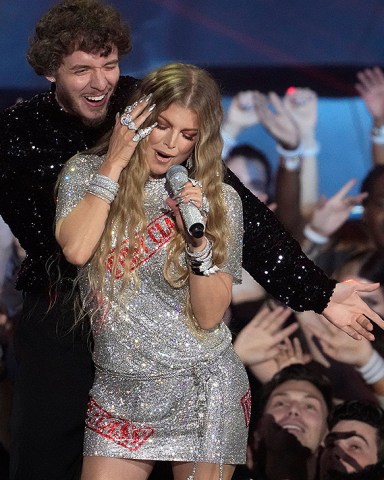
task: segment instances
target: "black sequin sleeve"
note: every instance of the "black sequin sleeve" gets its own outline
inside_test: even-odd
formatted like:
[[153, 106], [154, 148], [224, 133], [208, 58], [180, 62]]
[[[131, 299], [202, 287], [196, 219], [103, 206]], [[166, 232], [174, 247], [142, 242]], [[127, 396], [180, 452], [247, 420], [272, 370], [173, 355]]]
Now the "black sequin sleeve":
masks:
[[327, 305], [337, 282], [332, 280], [303, 253], [298, 242], [291, 237], [271, 211], [247, 189], [231, 171], [227, 169], [225, 182], [233, 186], [242, 199], [244, 220], [243, 261], [243, 266], [266, 291], [284, 304], [297, 311], [313, 310], [318, 313], [322, 312]]

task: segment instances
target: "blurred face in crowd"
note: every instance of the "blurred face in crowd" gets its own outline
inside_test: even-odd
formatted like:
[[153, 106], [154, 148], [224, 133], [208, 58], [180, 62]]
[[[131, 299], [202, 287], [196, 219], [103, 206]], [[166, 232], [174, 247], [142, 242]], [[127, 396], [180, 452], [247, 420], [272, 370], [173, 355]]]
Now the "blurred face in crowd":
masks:
[[365, 467], [377, 463], [378, 459], [377, 429], [366, 423], [356, 420], [340, 420], [332, 429], [325, 439], [325, 447], [321, 457], [320, 467], [321, 479], [323, 480], [332, 478], [332, 471], [337, 471], [349, 473], [361, 471]]
[[327, 430], [326, 420], [328, 412], [327, 406], [321, 393], [312, 383], [304, 380], [290, 380], [278, 386], [272, 393], [266, 405], [265, 413], [272, 415], [276, 423], [281, 427], [296, 437], [302, 445], [308, 448], [313, 452], [316, 452]]
[[368, 197], [364, 206], [364, 219], [368, 227], [373, 240], [379, 249], [384, 250], [384, 175], [381, 175], [376, 181], [371, 192]]
[[267, 173], [264, 164], [260, 161], [254, 158], [251, 159], [241, 155], [235, 155], [227, 162], [230, 169], [252, 193], [265, 203], [268, 199], [267, 188]]
[[88, 53], [78, 50], [64, 57], [62, 62], [55, 75], [48, 78], [48, 80], [56, 82], [56, 97], [58, 102], [65, 111], [72, 115], [80, 117], [85, 125], [95, 126], [103, 122], [106, 116], [110, 99], [114, 91], [119, 79], [118, 49], [114, 47], [109, 55], [105, 56], [100, 55], [103, 52], [93, 53]]

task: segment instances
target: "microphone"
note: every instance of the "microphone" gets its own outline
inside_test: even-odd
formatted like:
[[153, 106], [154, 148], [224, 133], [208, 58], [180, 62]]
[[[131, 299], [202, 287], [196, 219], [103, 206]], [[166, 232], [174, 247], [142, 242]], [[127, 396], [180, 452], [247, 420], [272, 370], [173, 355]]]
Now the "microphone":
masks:
[[[179, 205], [180, 212], [186, 227], [191, 236], [195, 238], [200, 238], [204, 235], [205, 227], [202, 215], [199, 209], [193, 203], [180, 203]], [[172, 165], [168, 170], [166, 174], [166, 179], [169, 187], [173, 195], [177, 195], [188, 181], [188, 171], [183, 165]]]

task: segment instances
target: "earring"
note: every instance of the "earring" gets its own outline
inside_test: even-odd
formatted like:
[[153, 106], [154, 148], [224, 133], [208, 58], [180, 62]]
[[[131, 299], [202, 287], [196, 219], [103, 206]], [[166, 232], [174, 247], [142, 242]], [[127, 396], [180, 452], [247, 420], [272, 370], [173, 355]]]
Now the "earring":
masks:
[[192, 154], [187, 158], [186, 162], [186, 166], [188, 170], [192, 169], [193, 165], [193, 159]]

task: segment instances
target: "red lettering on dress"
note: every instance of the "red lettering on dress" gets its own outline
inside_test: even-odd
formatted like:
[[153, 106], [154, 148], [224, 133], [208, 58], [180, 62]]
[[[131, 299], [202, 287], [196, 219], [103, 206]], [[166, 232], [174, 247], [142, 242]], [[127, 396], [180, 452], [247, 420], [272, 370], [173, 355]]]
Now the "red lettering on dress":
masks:
[[[130, 264], [130, 271], [133, 271], [159, 251], [161, 247], [167, 243], [171, 239], [176, 227], [174, 221], [164, 213], [159, 217], [151, 222], [147, 227], [147, 236], [136, 240], [136, 246], [134, 250]], [[116, 255], [116, 250], [114, 247], [108, 254], [106, 262], [106, 269], [109, 273], [113, 273], [115, 279], [122, 279], [126, 266], [126, 261], [129, 251], [127, 238], [122, 243], [119, 251], [117, 264], [114, 271], [114, 266]]]
[[100, 406], [93, 398], [89, 401], [86, 422], [86, 427], [102, 436], [131, 451], [136, 451], [154, 434], [155, 430], [149, 426], [139, 427], [126, 420], [115, 418], [107, 411]]
[[249, 425], [251, 413], [251, 405], [252, 403], [250, 386], [247, 391], [243, 396], [241, 399], [241, 405], [243, 410], [245, 423], [245, 426], [248, 427]]

